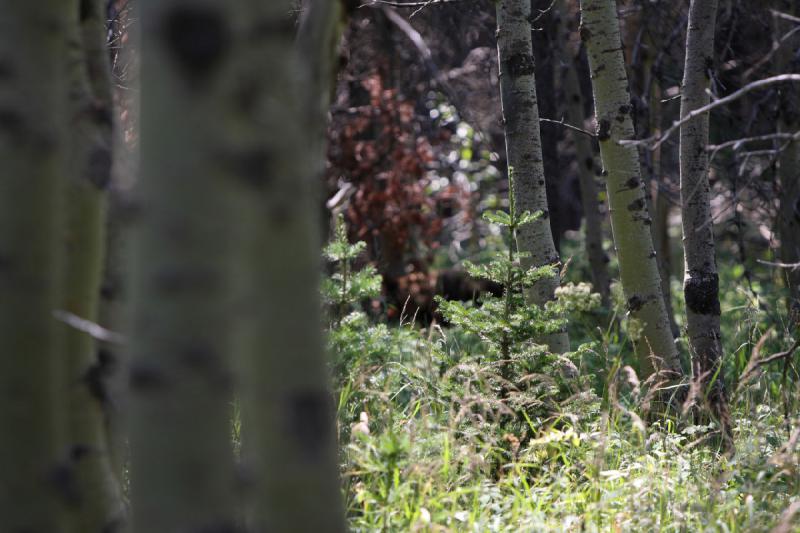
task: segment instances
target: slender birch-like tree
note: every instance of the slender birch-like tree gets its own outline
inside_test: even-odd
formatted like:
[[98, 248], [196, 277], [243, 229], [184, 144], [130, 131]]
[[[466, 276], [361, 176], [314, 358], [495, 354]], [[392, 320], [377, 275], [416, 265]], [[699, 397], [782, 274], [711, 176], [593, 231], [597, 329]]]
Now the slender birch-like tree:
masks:
[[[132, 531], [136, 533], [191, 531], [235, 531], [238, 525], [235, 495], [237, 486], [231, 438], [232, 370], [230, 348], [231, 330], [236, 320], [232, 278], [236, 248], [238, 203], [242, 190], [262, 160], [243, 146], [236, 121], [243, 113], [241, 102], [251, 97], [237, 93], [242, 74], [239, 54], [253, 38], [272, 34], [273, 28], [245, 26], [258, 11], [250, 2], [143, 0], [139, 5], [141, 24], [141, 156], [139, 184], [134, 196], [138, 213], [132, 243], [131, 307], [129, 389], [130, 490]], [[247, 72], [260, 70], [258, 64], [249, 64]]]
[[641, 373], [648, 376], [657, 368], [676, 373], [680, 372], [679, 360], [661, 290], [661, 283], [650, 229], [651, 219], [636, 146], [622, 146], [618, 141], [632, 139], [635, 135], [631, 114], [632, 109], [620, 37], [619, 23], [615, 0], [581, 0], [582, 23], [580, 33], [588, 53], [594, 94], [598, 136], [606, 183], [613, 236], [620, 266], [620, 275], [629, 314], [642, 330], [638, 338], [634, 339]]
[[[721, 371], [722, 353], [720, 322], [719, 277], [717, 270], [710, 199], [708, 143], [709, 137], [709, 114], [705, 113], [686, 122], [680, 129], [680, 182], [682, 225], [684, 256], [684, 297], [686, 305], [687, 330], [693, 365], [694, 378], [702, 382], [712, 413], [722, 425], [725, 436], [730, 438], [723, 375]], [[714, 39], [718, 0], [692, 0], [689, 9], [684, 72], [681, 94], [680, 117], [685, 117], [688, 113], [709, 103], [709, 91], [714, 52]]]
[[[321, 306], [319, 293], [321, 249], [319, 195], [320, 127], [309, 124], [325, 120], [324, 91], [333, 72], [330, 49], [305, 42], [299, 48], [295, 43], [295, 26], [290, 16], [292, 0], [277, 0], [252, 3], [249, 20], [243, 21], [242, 32], [253, 37], [239, 57], [250, 76], [241, 78], [240, 130], [246, 146], [242, 161], [252, 174], [247, 210], [249, 283], [244, 308], [253, 313], [247, 320], [249, 330], [241, 361], [241, 405], [243, 432], [242, 452], [245, 470], [251, 478], [248, 519], [252, 531], [291, 532], [297, 531], [342, 532], [345, 526], [337, 469], [335, 412], [321, 329]], [[307, 8], [321, 11], [304, 14], [306, 21], [314, 20], [320, 35], [335, 35], [330, 26], [338, 23], [327, 0], [314, 0]], [[301, 51], [327, 54], [331, 60], [310, 61]]]
[[[597, 171], [591, 137], [571, 130], [577, 163], [578, 172], [585, 223], [585, 249], [590, 267], [594, 290], [601, 295], [604, 308], [609, 306], [610, 282], [608, 270], [609, 259], [603, 248], [603, 230], [604, 216], [600, 209], [601, 200], [599, 198], [596, 177]], [[581, 128], [585, 122], [584, 107], [585, 100], [580, 88], [576, 64], [579, 59], [579, 53], [571, 39], [573, 34], [570, 29], [568, 20], [571, 16], [567, 2], [563, 0], [557, 3], [559, 24], [557, 49], [561, 56], [563, 89], [565, 101], [565, 115], [567, 122]]]
[[[497, 21], [497, 42], [500, 71], [500, 85], [509, 171], [513, 170], [514, 187], [518, 211], [542, 212], [543, 216], [537, 220], [520, 228], [518, 232], [517, 240], [519, 251], [528, 255], [522, 259], [525, 267], [557, 266], [560, 260], [554, 244], [550, 227], [536, 91], [531, 33], [531, 0], [501, 0], [496, 3]], [[555, 298], [555, 290], [560, 282], [557, 269], [555, 275], [539, 280], [527, 293], [529, 303], [542, 306]], [[541, 339], [555, 354], [569, 351], [569, 339], [566, 330]]]
[[56, 0], [32, 3], [13, 0], [0, 0], [0, 174], [0, 531], [42, 533], [59, 532], [61, 525], [56, 496], [69, 497], [68, 471], [58, 463], [61, 418], [57, 414], [57, 399], [54, 394], [60, 377], [59, 326], [53, 315], [59, 302], [62, 212], [61, 192], [65, 131], [63, 57], [66, 4]]
[[[69, 113], [71, 130], [68, 142], [66, 201], [64, 280], [61, 307], [72, 318], [97, 322], [100, 287], [104, 262], [106, 188], [110, 180], [112, 156], [112, 90], [106, 43], [104, 0], [83, 1], [69, 0], [67, 59], [69, 90]], [[122, 523], [124, 513], [119, 482], [113, 471], [105, 418], [108, 397], [104, 381], [109, 362], [98, 360], [95, 340], [85, 332], [65, 324], [63, 333], [64, 361], [63, 384], [67, 408], [64, 441], [69, 452], [70, 470], [74, 474], [76, 496], [69, 506], [69, 530], [77, 533], [108, 530]]]

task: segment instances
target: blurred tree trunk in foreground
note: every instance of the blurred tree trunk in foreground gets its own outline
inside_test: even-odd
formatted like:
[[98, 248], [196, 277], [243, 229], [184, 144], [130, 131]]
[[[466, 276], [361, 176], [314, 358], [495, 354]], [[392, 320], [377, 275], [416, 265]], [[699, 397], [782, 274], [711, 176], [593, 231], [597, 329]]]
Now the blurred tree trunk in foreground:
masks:
[[[500, 70], [500, 83], [509, 170], [513, 175], [517, 211], [543, 212], [543, 217], [520, 228], [517, 237], [519, 251], [530, 255], [522, 260], [525, 267], [537, 267], [560, 264], [550, 229], [536, 91], [531, 33], [531, 0], [501, 0], [497, 5], [497, 41]], [[556, 275], [537, 281], [527, 294], [530, 303], [542, 306], [553, 299], [560, 281], [557, 270]], [[565, 330], [542, 339], [555, 354], [569, 351], [569, 339]]]
[[69, 482], [67, 469], [55, 466], [59, 443], [56, 390], [60, 375], [59, 327], [53, 315], [59, 300], [62, 215], [61, 202], [65, 116], [64, 109], [64, 20], [68, 18], [65, 4], [57, 0], [34, 2], [2, 0], [0, 4], [0, 190], [0, 531], [46, 533], [61, 531], [56, 495], [68, 496]]
[[[250, 172], [246, 212], [247, 222], [248, 280], [244, 308], [251, 314], [240, 363], [244, 465], [251, 478], [248, 519], [253, 531], [290, 532], [296, 531], [345, 532], [342, 500], [338, 481], [335, 412], [321, 331], [320, 274], [319, 169], [323, 151], [319, 133], [327, 111], [324, 98], [333, 71], [331, 45], [334, 41], [337, 6], [326, 0], [312, 1], [304, 20], [319, 32], [317, 36], [302, 35], [300, 48], [307, 53], [324, 55], [312, 61], [295, 46], [295, 25], [289, 16], [292, 0], [252, 1], [241, 31], [250, 36], [249, 45], [241, 54], [240, 105], [236, 119], [242, 148], [241, 165]], [[310, 37], [322, 39], [316, 45], [306, 39]]]
[[[104, 0], [83, 1], [71, 0], [69, 4], [67, 60], [68, 69], [70, 129], [67, 164], [69, 178], [66, 182], [66, 232], [63, 291], [60, 308], [79, 319], [97, 322], [100, 287], [104, 262], [106, 189], [111, 175], [113, 104], [106, 41]], [[65, 368], [62, 385], [68, 411], [64, 437], [75, 478], [76, 497], [69, 507], [69, 528], [76, 533], [105, 530], [121, 523], [124, 513], [119, 482], [113, 470], [104, 413], [108, 400], [104, 382], [107, 362], [99, 360], [94, 339], [84, 331], [65, 325], [63, 335]]]
[[231, 122], [244, 112], [240, 105], [245, 96], [234, 92], [240, 52], [247, 45], [239, 27], [256, 13], [244, 2], [144, 0], [140, 3], [141, 27], [141, 173], [134, 199], [138, 212], [132, 245], [130, 355], [130, 462], [132, 529], [138, 533], [190, 531], [233, 531], [237, 526], [235, 502], [235, 472], [231, 438], [231, 396], [230, 337], [235, 319], [232, 298], [232, 270], [236, 238], [237, 199], [261, 160], [241, 143]]
[[661, 290], [661, 283], [650, 228], [652, 224], [636, 146], [621, 146], [618, 141], [634, 139], [635, 135], [631, 115], [632, 109], [620, 38], [619, 24], [615, 0], [581, 0], [582, 21], [580, 33], [589, 56], [598, 128], [598, 136], [606, 181], [613, 235], [620, 265], [620, 276], [630, 316], [642, 330], [639, 337], [634, 340], [641, 374], [648, 377], [657, 368], [679, 373], [680, 365]]

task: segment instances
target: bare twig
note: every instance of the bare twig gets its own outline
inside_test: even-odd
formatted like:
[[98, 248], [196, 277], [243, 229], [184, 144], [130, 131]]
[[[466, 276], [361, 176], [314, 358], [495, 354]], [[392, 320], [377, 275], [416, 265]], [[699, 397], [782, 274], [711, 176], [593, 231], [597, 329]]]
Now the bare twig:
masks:
[[674, 133], [683, 125], [697, 117], [714, 109], [728, 104], [744, 96], [749, 93], [775, 84], [787, 82], [800, 82], [800, 74], [783, 74], [780, 75], [754, 81], [727, 96], [714, 101], [706, 105], [693, 110], [680, 119], [674, 122], [662, 135], [640, 140], [620, 140], [619, 144], [625, 146], [637, 146], [644, 145], [648, 146], [650, 150], [656, 150]]
[[800, 266], [800, 262], [796, 263], [792, 263], [772, 262], [758, 259], [757, 262], [763, 264], [780, 268], [785, 268], [793, 270], [797, 270]]
[[774, 9], [770, 9], [771, 14], [779, 18], [793, 22], [800, 23], [800, 18]]
[[74, 314], [64, 310], [55, 310], [52, 315], [60, 321], [72, 328], [87, 334], [93, 338], [100, 341], [116, 344], [124, 344], [126, 340], [125, 336], [121, 334], [107, 329], [92, 321], [80, 317]]
[[465, 0], [435, 0], [415, 1], [407, 2], [391, 0], [370, 0], [358, 6], [359, 8], [379, 5], [384, 5], [399, 8], [417, 8], [415, 9], [424, 8], [436, 4], [453, 3]]
[[739, 389], [756, 373], [759, 368], [780, 360], [788, 360], [800, 346], [800, 338], [794, 342], [788, 350], [781, 352], [762, 358], [760, 356], [760, 351], [772, 330], [771, 327], [759, 340], [754, 348], [752, 356], [748, 364], [739, 381]]
[[566, 123], [563, 118], [560, 120], [556, 120], [545, 118], [539, 118], [540, 122], [544, 122], [549, 123], [560, 125], [566, 128], [588, 136], [592, 138], [596, 138], [595, 134], [591, 132], [576, 126]]
[[789, 139], [794, 140], [800, 139], [800, 131], [794, 133], [780, 132], [775, 133], [732, 140], [716, 145], [708, 145], [706, 148], [707, 151], [714, 152], [730, 147], [737, 149], [744, 144], [776, 139], [781, 139], [785, 140]]

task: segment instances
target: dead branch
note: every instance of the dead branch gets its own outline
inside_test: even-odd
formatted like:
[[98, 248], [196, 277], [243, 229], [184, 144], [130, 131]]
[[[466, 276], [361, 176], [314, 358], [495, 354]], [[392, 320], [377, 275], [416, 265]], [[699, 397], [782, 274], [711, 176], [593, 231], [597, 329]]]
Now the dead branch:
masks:
[[674, 133], [683, 125], [697, 117], [714, 109], [731, 103], [746, 95], [751, 92], [779, 83], [790, 82], [800, 82], [800, 74], [784, 74], [755, 81], [748, 84], [727, 96], [713, 101], [705, 106], [695, 109], [688, 113], [681, 119], [674, 122], [662, 135], [640, 140], [623, 140], [619, 141], [620, 145], [627, 146], [638, 146], [643, 145], [648, 147], [651, 151], [657, 149]]

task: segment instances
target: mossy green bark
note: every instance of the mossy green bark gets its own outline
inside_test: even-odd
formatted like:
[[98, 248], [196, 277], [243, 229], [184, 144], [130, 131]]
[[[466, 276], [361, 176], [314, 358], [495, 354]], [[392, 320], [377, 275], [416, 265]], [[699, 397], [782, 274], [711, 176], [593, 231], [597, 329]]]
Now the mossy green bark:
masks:
[[55, 395], [59, 366], [58, 324], [53, 315], [59, 301], [61, 242], [61, 183], [65, 118], [63, 100], [65, 86], [62, 74], [66, 9], [60, 1], [22, 2], [15, 0], [0, 0], [0, 193], [0, 531], [9, 532], [51, 533], [61, 531], [58, 501], [70, 497], [70, 478], [59, 462], [58, 401]]

